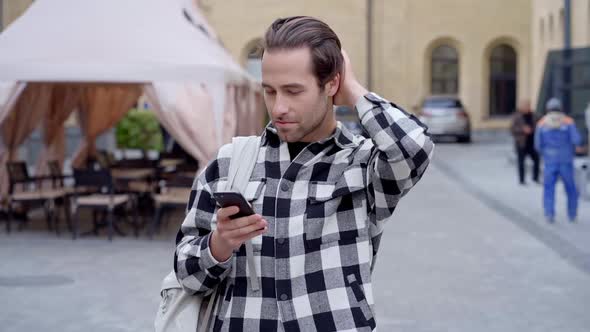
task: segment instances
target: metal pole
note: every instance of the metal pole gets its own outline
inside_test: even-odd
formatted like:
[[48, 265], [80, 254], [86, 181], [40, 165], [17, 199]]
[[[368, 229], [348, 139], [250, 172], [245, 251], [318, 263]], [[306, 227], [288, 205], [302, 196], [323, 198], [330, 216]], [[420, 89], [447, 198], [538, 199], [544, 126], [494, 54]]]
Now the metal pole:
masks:
[[571, 49], [571, 0], [564, 0], [564, 48], [567, 50]]
[[571, 46], [571, 0], [564, 0], [564, 46], [563, 59], [562, 63], [563, 67], [563, 82], [562, 84], [563, 88], [562, 92], [563, 98], [563, 108], [565, 112], [572, 113], [571, 106]]
[[372, 42], [373, 34], [373, 1], [371, 0], [366, 0], [366, 28], [367, 34], [366, 38], [367, 46], [366, 44], [367, 50], [367, 61], [366, 65], [367, 69], [367, 89], [372, 92], [372, 57], [373, 53], [372, 48], [373, 40]]
[[3, 31], [4, 27], [3, 13], [4, 11], [4, 4], [3, 0], [0, 0], [0, 32]]

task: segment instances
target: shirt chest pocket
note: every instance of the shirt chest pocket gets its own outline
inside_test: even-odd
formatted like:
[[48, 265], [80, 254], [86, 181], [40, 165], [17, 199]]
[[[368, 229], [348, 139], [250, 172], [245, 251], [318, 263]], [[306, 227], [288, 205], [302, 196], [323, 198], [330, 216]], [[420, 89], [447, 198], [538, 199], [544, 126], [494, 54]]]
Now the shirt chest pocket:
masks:
[[307, 245], [322, 244], [335, 241], [356, 239], [367, 234], [367, 216], [365, 187], [362, 183], [362, 173], [359, 168], [352, 171], [346, 171], [338, 181], [330, 182], [310, 182], [309, 189], [309, 196], [306, 208], [304, 227]]

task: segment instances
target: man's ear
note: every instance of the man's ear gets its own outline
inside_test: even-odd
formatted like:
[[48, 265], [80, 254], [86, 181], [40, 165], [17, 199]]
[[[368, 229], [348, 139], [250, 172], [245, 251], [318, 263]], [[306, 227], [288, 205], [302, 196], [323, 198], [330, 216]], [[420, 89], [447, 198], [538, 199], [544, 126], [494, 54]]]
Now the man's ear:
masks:
[[329, 97], [333, 97], [338, 91], [340, 83], [340, 73], [337, 73], [331, 80], [326, 83], [325, 88]]

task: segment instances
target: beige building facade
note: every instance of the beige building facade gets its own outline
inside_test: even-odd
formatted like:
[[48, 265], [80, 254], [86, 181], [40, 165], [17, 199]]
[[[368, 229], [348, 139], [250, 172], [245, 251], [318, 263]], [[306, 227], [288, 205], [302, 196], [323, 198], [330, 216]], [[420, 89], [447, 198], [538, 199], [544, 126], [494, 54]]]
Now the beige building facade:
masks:
[[[253, 52], [263, 36], [265, 30], [275, 18], [296, 15], [311, 15], [326, 21], [337, 33], [349, 54], [358, 77], [374, 91], [390, 99], [410, 111], [417, 111], [423, 98], [432, 94], [455, 94], [460, 97], [470, 115], [475, 129], [494, 128], [506, 128], [517, 101], [531, 98], [534, 104], [538, 95], [546, 55], [549, 50], [563, 47], [564, 0], [321, 0], [196, 0], [226, 47], [239, 62], [255, 75], [260, 74], [260, 64]], [[571, 0], [572, 47], [590, 47], [590, 0]], [[3, 27], [7, 26], [31, 4], [32, 0], [0, 0]]]
[[[263, 35], [265, 29], [275, 18], [296, 15], [311, 15], [326, 21], [340, 36], [358, 74], [375, 91], [409, 110], [418, 110], [421, 102], [427, 95], [445, 93], [458, 94], [471, 116], [474, 128], [506, 128], [511, 114], [519, 100], [530, 99], [535, 103], [540, 87], [547, 51], [563, 47], [564, 0], [503, 0], [485, 1], [463, 0], [329, 0], [322, 1], [306, 0], [289, 1], [269, 0], [200, 0], [201, 7], [230, 52], [249, 68], [248, 55], [252, 47]], [[571, 0], [572, 47], [590, 47], [590, 0]], [[545, 23], [547, 31], [541, 37], [539, 26], [542, 20], [553, 21], [551, 29]], [[368, 30], [371, 37], [371, 50], [367, 48]]]
[[[459, 95], [471, 116], [474, 128], [486, 128], [505, 127], [516, 100], [530, 97], [531, 91], [531, 47], [530, 28], [532, 13], [530, 0], [506, 0], [484, 1], [462, 0], [372, 0], [372, 22], [369, 29], [367, 12], [369, 1], [355, 0], [330, 0], [324, 1], [304, 0], [292, 1], [252, 0], [248, 1], [232, 0], [220, 1], [204, 0], [200, 2], [204, 12], [231, 53], [245, 63], [252, 43], [261, 38], [266, 28], [275, 18], [293, 15], [311, 15], [323, 19], [337, 32], [349, 54], [359, 77], [370, 81], [372, 90], [390, 99], [408, 110], [417, 110], [423, 98], [431, 94], [455, 94]], [[490, 101], [491, 82], [496, 85], [492, 94], [497, 98], [503, 98], [503, 109]], [[492, 77], [492, 54], [499, 58], [497, 77]], [[367, 32], [371, 29], [371, 52], [367, 46]], [[370, 56], [371, 75], [367, 73], [369, 65]]]

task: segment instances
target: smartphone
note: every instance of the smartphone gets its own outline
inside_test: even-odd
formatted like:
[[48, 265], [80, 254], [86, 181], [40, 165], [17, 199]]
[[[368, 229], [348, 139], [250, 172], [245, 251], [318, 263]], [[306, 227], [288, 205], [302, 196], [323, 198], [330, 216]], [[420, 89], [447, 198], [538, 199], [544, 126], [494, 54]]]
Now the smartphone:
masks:
[[216, 192], [212, 194], [219, 206], [224, 207], [236, 206], [240, 209], [238, 213], [230, 217], [232, 219], [248, 216], [255, 214], [254, 210], [248, 202], [241, 193], [235, 192]]

